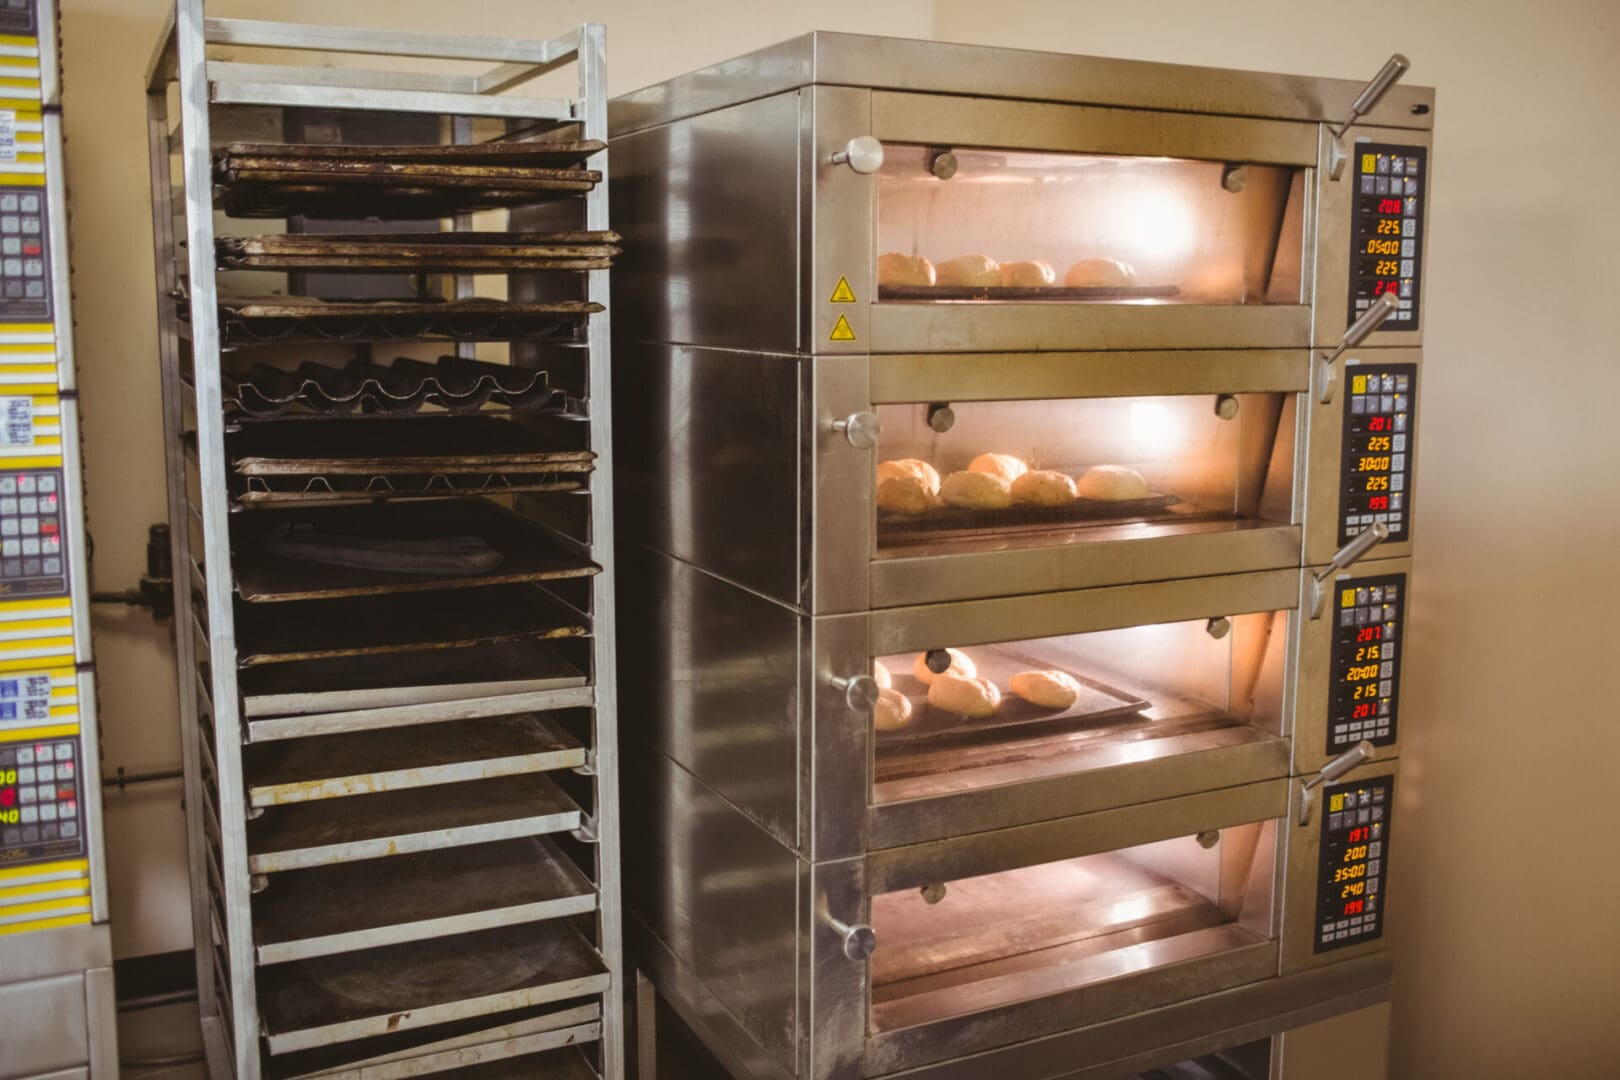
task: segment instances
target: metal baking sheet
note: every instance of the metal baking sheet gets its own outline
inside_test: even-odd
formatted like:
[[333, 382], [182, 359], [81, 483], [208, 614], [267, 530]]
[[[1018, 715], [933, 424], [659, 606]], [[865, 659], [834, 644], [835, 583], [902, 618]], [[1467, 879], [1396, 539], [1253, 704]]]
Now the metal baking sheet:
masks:
[[512, 188], [495, 186], [432, 186], [379, 181], [369, 184], [314, 182], [298, 183], [283, 181], [237, 181], [218, 190], [215, 204], [233, 218], [284, 218], [301, 215], [326, 219], [415, 220], [521, 207], [553, 199], [572, 198], [594, 187], [595, 180], [556, 180], [543, 187]]
[[539, 270], [582, 270], [608, 268], [620, 249], [615, 245], [620, 236], [610, 231], [544, 233], [466, 232], [359, 234], [276, 233], [264, 235], [219, 237], [216, 241], [216, 258], [221, 269], [309, 270], [322, 268], [345, 271], [467, 273]]
[[611, 981], [606, 966], [589, 942], [564, 921], [498, 929], [474, 934], [420, 941], [265, 968], [258, 976], [260, 1014], [271, 1055], [329, 1044], [607, 991]]
[[479, 415], [456, 418], [452, 423], [438, 417], [403, 416], [386, 425], [340, 420], [318, 425], [249, 425], [227, 435], [226, 446], [233, 472], [245, 477], [385, 476], [482, 472], [551, 473], [590, 471], [595, 455], [584, 444], [589, 432], [581, 422], [547, 417], [535, 424], [515, 424], [502, 417]]
[[581, 1050], [575, 1047], [567, 1047], [539, 1054], [486, 1063], [436, 1075], [463, 1080], [529, 1080], [542, 1076], [548, 1080], [596, 1080], [598, 1075], [588, 1062]]
[[587, 619], [533, 585], [409, 593], [244, 606], [237, 619], [238, 664], [242, 668], [299, 661], [386, 655], [394, 665], [416, 665], [422, 659], [416, 654], [432, 650], [533, 639], [584, 637], [588, 632]]
[[582, 819], [581, 809], [543, 772], [447, 785], [425, 790], [405, 790], [273, 807], [247, 822], [249, 871], [266, 874], [578, 829]]
[[260, 143], [234, 142], [218, 150], [215, 157], [216, 168], [228, 168], [233, 160], [256, 157], [281, 157], [304, 162], [334, 161], [399, 162], [454, 164], [515, 165], [557, 168], [580, 164], [590, 156], [606, 149], [608, 144], [600, 140], [545, 140], [541, 141], [499, 141], [465, 144], [433, 145], [382, 145], [307, 143]]
[[[462, 586], [486, 586], [587, 577], [599, 573], [599, 568], [558, 543], [550, 534], [515, 512], [484, 499], [437, 499], [401, 503], [385, 502], [304, 510], [268, 510], [250, 517], [238, 517], [233, 536], [236, 593], [244, 600], [256, 604], [446, 590]], [[500, 561], [490, 569], [431, 575], [403, 570], [377, 570], [308, 561], [270, 551], [262, 542], [281, 537], [296, 537], [306, 526], [314, 532], [382, 543], [476, 538], [486, 545], [485, 554]]]
[[290, 480], [283, 478], [250, 478], [231, 488], [239, 506], [244, 509], [295, 506], [350, 505], [386, 499], [442, 498], [448, 496], [487, 496], [550, 492], [576, 492], [584, 489], [584, 480], [549, 474], [500, 473], [411, 474], [368, 477], [325, 476]]
[[[418, 340], [568, 342], [575, 341], [586, 316], [606, 310], [600, 303], [575, 300], [516, 302], [489, 299], [329, 301], [303, 297], [279, 297], [263, 299], [228, 299], [219, 304], [219, 324], [225, 345], [411, 341]], [[182, 304], [181, 318], [190, 318]]]
[[250, 666], [238, 673], [246, 717], [253, 718], [462, 702], [479, 698], [538, 693], [585, 686], [585, 676], [545, 640], [524, 639], [501, 643], [425, 649], [403, 658], [396, 653], [364, 654]]
[[912, 701], [913, 722], [901, 730], [875, 733], [880, 754], [886, 748], [920, 748], [1003, 739], [1041, 732], [1113, 723], [1136, 714], [1151, 704], [1147, 700], [1070, 671], [1083, 688], [1075, 703], [1066, 709], [1044, 709], [1020, 698], [1008, 688], [1010, 677], [1019, 672], [1050, 669], [1065, 670], [1063, 666], [1042, 661], [1039, 657], [996, 645], [961, 649], [977, 666], [979, 675], [992, 681], [1001, 692], [1001, 704], [992, 717], [971, 719], [935, 707], [927, 702], [927, 687], [912, 674], [916, 653], [881, 658], [893, 676], [893, 688]]
[[255, 808], [476, 780], [577, 767], [585, 763], [585, 748], [555, 720], [535, 713], [249, 744], [244, 750], [244, 768], [250, 805]]
[[594, 885], [552, 841], [541, 837], [525, 838], [284, 873], [253, 897], [253, 929], [258, 961], [269, 965], [382, 945], [581, 914], [596, 910]]
[[[441, 1071], [443, 1065], [467, 1065], [524, 1057], [546, 1049], [578, 1046], [600, 1040], [600, 1006], [593, 1002], [562, 1007], [547, 1005], [471, 1018], [422, 1030], [411, 1029], [366, 1039], [279, 1055], [265, 1062], [264, 1075], [271, 1080], [405, 1080], [426, 1075], [455, 1075]], [[573, 1076], [566, 1072], [530, 1072], [527, 1076]]]
[[1139, 518], [1167, 518], [1181, 501], [1176, 495], [1156, 493], [1143, 498], [1127, 500], [1097, 500], [1081, 498], [1062, 506], [1014, 505], [1004, 509], [974, 509], [941, 505], [920, 514], [906, 514], [879, 509], [877, 523], [880, 543], [941, 539], [942, 534], [961, 535], [991, 534], [1017, 530], [1060, 528], [1064, 526], [1110, 523]]
[[[565, 393], [550, 387], [549, 374], [543, 369], [492, 363], [454, 356], [442, 356], [433, 364], [402, 357], [385, 365], [358, 357], [341, 366], [308, 362], [291, 371], [264, 364], [225, 364], [221, 371], [225, 410], [236, 420], [277, 418], [308, 413], [334, 418], [350, 416], [357, 412], [394, 416], [416, 413], [426, 405], [469, 414], [490, 403], [529, 413], [556, 414], [568, 405]], [[289, 431], [284, 439], [303, 439], [306, 433]]]
[[950, 301], [969, 301], [973, 300], [1073, 302], [1088, 301], [1120, 301], [1169, 298], [1179, 295], [1180, 289], [1176, 285], [1101, 287], [1047, 286], [879, 286], [879, 300]]

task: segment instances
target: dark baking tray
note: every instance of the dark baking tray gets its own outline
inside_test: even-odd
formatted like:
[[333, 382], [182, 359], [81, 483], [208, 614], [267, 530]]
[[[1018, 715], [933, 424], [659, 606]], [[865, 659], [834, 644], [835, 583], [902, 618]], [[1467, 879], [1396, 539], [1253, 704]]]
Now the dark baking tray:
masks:
[[[226, 345], [407, 341], [411, 340], [573, 342], [586, 316], [606, 310], [600, 303], [572, 300], [527, 303], [491, 299], [332, 301], [303, 297], [229, 299], [219, 304], [220, 332]], [[189, 310], [183, 303], [179, 308], [181, 319], [189, 321]]]
[[[599, 568], [553, 541], [548, 534], [517, 513], [486, 499], [433, 500], [297, 510], [270, 510], [238, 519], [233, 531], [236, 594], [253, 604], [369, 596], [586, 577], [599, 572]], [[255, 541], [273, 530], [304, 524], [321, 533], [379, 540], [432, 540], [455, 537], [478, 537], [501, 556], [500, 562], [489, 570], [437, 575], [336, 565], [259, 552]]]
[[366, 476], [501, 471], [524, 472], [590, 472], [595, 455], [581, 445], [586, 434], [583, 424], [557, 420], [530, 427], [489, 416], [466, 416], [451, 424], [436, 418], [399, 417], [387, 425], [339, 420], [320, 425], [252, 425], [227, 435], [227, 449], [233, 471], [243, 476], [279, 476], [302, 477], [334, 475]]
[[1181, 290], [1175, 285], [1105, 287], [1038, 286], [879, 286], [879, 300], [950, 301], [974, 300], [1009, 301], [1114, 301], [1165, 298], [1178, 296]]
[[[551, 388], [547, 370], [480, 361], [456, 356], [441, 356], [433, 364], [401, 356], [387, 366], [358, 356], [341, 366], [307, 362], [290, 371], [267, 364], [226, 361], [221, 370], [223, 402], [233, 421], [309, 417], [334, 418], [410, 414], [430, 405], [454, 413], [473, 413], [491, 404], [528, 412], [560, 412], [569, 404], [563, 391]], [[286, 438], [304, 440], [308, 433], [287, 434]]]
[[580, 270], [607, 268], [619, 251], [618, 234], [608, 231], [545, 233], [465, 232], [410, 233], [377, 235], [293, 233], [217, 238], [216, 259], [222, 269], [306, 270], [319, 269], [360, 272], [473, 273], [555, 269]]
[[228, 170], [233, 162], [248, 158], [278, 157], [292, 159], [302, 163], [360, 161], [377, 163], [402, 162], [421, 164], [514, 165], [555, 168], [578, 165], [592, 155], [606, 149], [608, 144], [600, 140], [510, 141], [441, 145], [372, 145], [316, 143], [231, 143], [215, 153], [215, 168]]
[[995, 740], [1110, 722], [1133, 715], [1148, 707], [1151, 702], [1087, 677], [1070, 672], [1083, 688], [1080, 697], [1067, 710], [1043, 709], [1013, 694], [1007, 685], [1011, 675], [1030, 670], [1064, 670], [1062, 665], [1045, 662], [1035, 655], [998, 646], [986, 646], [960, 649], [976, 663], [979, 675], [995, 683], [1001, 694], [1001, 704], [993, 716], [975, 720], [931, 706], [927, 699], [927, 687], [911, 673], [917, 653], [881, 658], [893, 676], [893, 688], [910, 699], [914, 710], [911, 724], [897, 731], [876, 732], [878, 748], [917, 748]]

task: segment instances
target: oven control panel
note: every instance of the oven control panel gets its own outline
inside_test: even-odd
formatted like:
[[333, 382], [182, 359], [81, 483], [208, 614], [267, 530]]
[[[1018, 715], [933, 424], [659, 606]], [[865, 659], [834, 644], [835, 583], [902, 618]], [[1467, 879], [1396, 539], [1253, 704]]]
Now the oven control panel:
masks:
[[1336, 585], [1337, 605], [1331, 655], [1332, 672], [1326, 753], [1336, 756], [1364, 739], [1379, 747], [1393, 744], [1397, 738], [1397, 703], [1399, 691], [1402, 615], [1406, 589], [1406, 574], [1393, 574], [1369, 578], [1341, 578]]
[[59, 467], [0, 471], [0, 595], [40, 597], [65, 596], [68, 592], [67, 558], [62, 498], [62, 471]]
[[[85, 839], [79, 792], [80, 745], [77, 736], [20, 742], [0, 742], [0, 867], [71, 857], [85, 853]], [[48, 698], [50, 677], [38, 675], [0, 678], [0, 707], [21, 706], [33, 699], [20, 696], [27, 690], [16, 684], [42, 680]]]
[[35, 0], [0, 0], [0, 33], [29, 37], [36, 37], [38, 28]]
[[47, 250], [46, 193], [43, 187], [0, 186], [0, 317], [8, 321], [47, 320], [51, 317], [50, 270]]
[[1395, 292], [1401, 305], [1382, 326], [1385, 331], [1417, 330], [1421, 282], [1423, 222], [1426, 201], [1424, 189], [1427, 168], [1425, 148], [1357, 142], [1350, 158], [1357, 168], [1352, 216], [1349, 325], [1384, 292]]
[[1416, 364], [1352, 364], [1346, 366], [1340, 488], [1339, 543], [1347, 542], [1373, 524], [1382, 521], [1389, 529], [1389, 542], [1400, 542], [1410, 538], [1416, 382]]
[[1313, 952], [1319, 953], [1378, 939], [1383, 931], [1383, 883], [1386, 879], [1390, 817], [1393, 800], [1392, 776], [1327, 786], [1322, 796], [1320, 859]]

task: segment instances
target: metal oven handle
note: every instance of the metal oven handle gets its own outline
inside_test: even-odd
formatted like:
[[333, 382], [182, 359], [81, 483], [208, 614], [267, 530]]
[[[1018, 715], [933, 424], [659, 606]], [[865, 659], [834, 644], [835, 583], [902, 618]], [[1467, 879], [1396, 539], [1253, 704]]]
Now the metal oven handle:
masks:
[[881, 432], [881, 422], [877, 414], [870, 412], [855, 412], [846, 417], [833, 420], [831, 424], [832, 430], [843, 435], [852, 447], [859, 449], [871, 449], [877, 446]]
[[1337, 780], [1371, 758], [1375, 749], [1371, 742], [1364, 740], [1331, 760], [1314, 776], [1303, 780], [1299, 790], [1298, 823], [1302, 827], [1310, 824], [1313, 802], [1311, 791], [1325, 783]]
[[1358, 346], [1384, 323], [1399, 307], [1400, 302], [1394, 292], [1384, 292], [1368, 308], [1344, 333], [1339, 344], [1329, 353], [1324, 356], [1319, 365], [1318, 381], [1320, 388], [1319, 400], [1321, 404], [1330, 404], [1333, 400], [1336, 383], [1333, 365], [1344, 352]]
[[1352, 104], [1349, 117], [1333, 131], [1329, 160], [1329, 174], [1331, 179], [1338, 180], [1349, 156], [1342, 140], [1347, 131], [1359, 118], [1372, 110], [1386, 93], [1410, 68], [1410, 62], [1403, 54], [1395, 53], [1385, 64], [1361, 92]]
[[877, 944], [877, 936], [872, 927], [865, 924], [847, 924], [833, 916], [826, 908], [825, 897], [817, 908], [820, 920], [840, 938], [844, 955], [852, 961], [864, 962], [870, 959], [874, 952]]
[[1327, 598], [1331, 591], [1328, 581], [1336, 573], [1347, 568], [1359, 560], [1375, 546], [1388, 538], [1390, 529], [1384, 522], [1374, 522], [1333, 555], [1329, 563], [1312, 576], [1309, 610], [1312, 621], [1321, 617]]
[[844, 148], [833, 153], [830, 159], [833, 164], [848, 164], [857, 174], [867, 175], [877, 172], [884, 164], [885, 156], [882, 142], [871, 136], [859, 136], [850, 140]]

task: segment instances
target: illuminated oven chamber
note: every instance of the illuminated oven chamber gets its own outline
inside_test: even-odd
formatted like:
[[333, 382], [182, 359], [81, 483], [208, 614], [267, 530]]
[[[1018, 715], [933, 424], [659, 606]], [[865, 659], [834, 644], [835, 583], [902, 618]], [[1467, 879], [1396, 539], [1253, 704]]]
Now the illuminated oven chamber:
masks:
[[910, 556], [1077, 542], [1127, 540], [1289, 523], [1291, 515], [1295, 451], [1295, 397], [1284, 392], [995, 402], [951, 402], [945, 423], [938, 404], [881, 405], [875, 506], [877, 553]]
[[1289, 612], [1269, 611], [886, 656], [875, 661], [874, 673], [883, 689], [875, 712], [873, 802], [880, 806], [1271, 740], [1281, 737]]
[[[1277, 882], [1277, 833], [1275, 820], [1261, 820], [1001, 872], [879, 894], [871, 900], [871, 923], [879, 943], [871, 959], [870, 1026], [874, 1034], [895, 1031], [1092, 987], [1103, 993], [1111, 981], [1262, 945], [1274, 939], [1274, 898]], [[1158, 991], [1166, 1001], [1189, 994], [1170, 989]]]
[[1304, 170], [1292, 167], [1159, 158], [961, 148], [945, 149], [887, 143], [878, 186], [879, 301], [1035, 301], [1214, 304], [1301, 304]]

